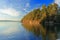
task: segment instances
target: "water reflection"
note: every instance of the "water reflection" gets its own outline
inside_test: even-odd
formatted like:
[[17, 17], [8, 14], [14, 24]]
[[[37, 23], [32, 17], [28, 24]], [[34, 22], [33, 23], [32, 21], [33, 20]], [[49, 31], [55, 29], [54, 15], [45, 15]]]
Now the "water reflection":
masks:
[[[51, 28], [47, 31], [45, 27], [44, 26], [40, 24], [38, 25], [39, 24], [35, 25], [25, 24], [22, 25], [24, 26], [20, 25], [23, 23], [17, 22], [0, 22], [0, 40], [56, 40], [57, 36], [56, 34], [57, 34], [55, 31], [51, 31]], [[57, 37], [60, 38], [60, 33], [58, 33], [59, 36]], [[59, 27], [58, 28], [60, 31]], [[60, 26], [59, 24], [58, 26]]]
[[57, 34], [54, 30], [54, 32], [48, 30], [48, 32], [45, 27], [44, 27], [40, 24], [34, 25], [26, 24], [22, 24], [24, 28], [30, 32], [32, 32], [34, 35], [40, 37], [38, 36], [42, 35], [42, 40], [56, 40], [57, 36]]
[[18, 26], [17, 28], [18, 24], [17, 22], [0, 22], [0, 35], [10, 35], [19, 31], [19, 29]]
[[[30, 24], [26, 25], [28, 24], [23, 24], [23, 27], [27, 29], [26, 30], [33, 32], [36, 36], [39, 36], [40, 34], [40, 27], [37, 25], [28, 25]], [[37, 27], [37, 28], [36, 29], [36, 27]]]

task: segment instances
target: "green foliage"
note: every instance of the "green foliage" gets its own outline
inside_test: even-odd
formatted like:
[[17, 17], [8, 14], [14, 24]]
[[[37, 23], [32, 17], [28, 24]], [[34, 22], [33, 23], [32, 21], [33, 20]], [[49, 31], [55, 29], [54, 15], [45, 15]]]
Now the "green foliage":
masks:
[[35, 9], [29, 13], [25, 16], [24, 17], [22, 20], [26, 19], [27, 20], [32, 20], [39, 19], [41, 14], [40, 13], [40, 9]]
[[[56, 13], [60, 13], [60, 12], [58, 12], [58, 5], [54, 3], [55, 4], [50, 4], [50, 5], [46, 7], [44, 4], [40, 10], [40, 8], [36, 9], [34, 9], [34, 10], [30, 12], [22, 18], [21, 22], [23, 22], [25, 20], [33, 20], [31, 21], [37, 20], [41, 20], [41, 19], [43, 20], [44, 19], [46, 18], [44, 17], [46, 14], [46, 17], [54, 15], [58, 14]], [[42, 17], [44, 18], [42, 19]], [[59, 8], [59, 10], [60, 10], [60, 9]]]
[[[42, 32], [42, 37], [45, 37], [45, 32], [49, 33], [47, 35], [49, 34], [51, 40], [53, 40], [53, 39], [51, 39], [51, 38], [53, 38], [53, 36], [54, 36], [54, 39], [56, 39], [55, 34], [54, 35], [52, 35], [53, 34], [53, 32], [55, 33], [56, 31], [59, 32], [60, 31], [60, 9], [57, 4], [54, 3], [54, 4], [50, 4], [49, 6], [46, 7], [44, 4], [41, 9], [39, 7], [38, 9], [35, 9], [27, 14], [27, 15], [26, 15], [22, 18], [21, 22], [23, 22], [24, 21], [25, 22], [25, 21], [32, 21], [33, 24], [33, 20], [35, 22], [35, 21], [38, 21], [40, 23], [38, 20], [40, 20], [41, 21], [41, 23], [43, 26], [40, 25], [39, 27], [38, 26], [35, 25], [35, 26], [33, 25], [33, 27], [29, 25], [29, 26], [25, 27], [27, 29], [33, 32], [35, 35], [37, 35], [37, 36], [40, 35], [40, 32], [38, 31], [43, 30], [41, 31]], [[49, 22], [54, 22], [50, 24], [53, 24], [53, 26], [51, 26], [49, 25]], [[45, 22], [47, 22], [47, 24], [45, 25]], [[57, 23], [56, 25], [55, 23]], [[56, 15], [56, 18], [55, 18]], [[46, 25], [48, 25], [46, 26]], [[37, 26], [35, 27], [35, 26]], [[45, 29], [47, 29], [45, 30]], [[58, 29], [56, 30], [56, 29]], [[40, 28], [39, 28], [40, 27]], [[50, 33], [51, 32], [51, 33]], [[45, 39], [44, 40], [45, 40]]]

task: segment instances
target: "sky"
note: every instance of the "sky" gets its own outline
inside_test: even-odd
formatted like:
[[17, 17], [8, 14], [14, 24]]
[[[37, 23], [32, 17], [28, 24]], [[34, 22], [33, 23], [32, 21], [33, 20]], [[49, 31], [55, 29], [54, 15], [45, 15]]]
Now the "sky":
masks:
[[60, 0], [0, 0], [0, 20], [21, 20], [23, 17], [25, 15], [29, 12], [34, 9], [39, 8], [44, 4], [47, 6], [52, 3], [57, 3], [60, 7]]

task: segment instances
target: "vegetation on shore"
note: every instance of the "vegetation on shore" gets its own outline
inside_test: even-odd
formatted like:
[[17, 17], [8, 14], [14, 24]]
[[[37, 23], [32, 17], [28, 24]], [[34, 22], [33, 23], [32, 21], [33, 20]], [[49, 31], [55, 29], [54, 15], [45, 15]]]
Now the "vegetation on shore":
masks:
[[21, 22], [24, 23], [26, 23], [35, 24], [33, 23], [38, 24], [40, 23], [49, 16], [51, 16], [56, 15], [60, 13], [59, 10], [60, 12], [60, 8], [58, 8], [58, 6], [55, 2], [54, 4], [50, 4], [50, 5], [46, 7], [47, 6], [43, 5], [42, 8], [38, 8], [33, 10], [33, 11], [30, 12], [22, 18]]
[[[39, 36], [41, 31], [43, 38], [43, 40], [46, 40], [45, 36], [46, 37], [47, 34], [49, 38], [49, 40], [56, 40], [57, 36], [56, 38], [56, 33], [59, 32], [60, 31], [59, 27], [60, 29], [60, 24], [59, 26], [60, 22], [60, 7], [58, 7], [58, 5], [54, 3], [55, 4], [50, 4], [50, 5], [46, 7], [47, 6], [43, 5], [42, 8], [34, 9], [34, 10], [30, 12], [22, 18], [21, 22], [22, 22], [24, 27], [28, 30], [33, 32], [35, 35]], [[47, 23], [46, 25], [44, 24]], [[39, 26], [38, 27], [38, 25], [39, 25]], [[58, 32], [56, 32], [56, 31], [57, 31]]]

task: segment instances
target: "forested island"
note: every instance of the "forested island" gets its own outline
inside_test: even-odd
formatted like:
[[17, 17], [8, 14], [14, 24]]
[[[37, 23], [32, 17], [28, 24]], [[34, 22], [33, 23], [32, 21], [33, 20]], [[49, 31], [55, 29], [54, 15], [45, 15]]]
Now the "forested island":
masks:
[[41, 31], [43, 39], [44, 40], [46, 40], [46, 37], [48, 34], [49, 40], [56, 40], [57, 38], [57, 33], [60, 32], [60, 7], [57, 7], [59, 6], [55, 3], [54, 3], [52, 4], [51, 4], [48, 6], [43, 5], [41, 8], [38, 8], [33, 10], [23, 17], [21, 21], [26, 29], [30, 31], [31, 31], [38, 36], [40, 35], [40, 31]]
[[44, 5], [40, 8], [35, 9], [30, 12], [22, 18], [21, 22], [24, 23], [29, 24], [27, 23], [32, 24], [40, 24], [43, 20], [48, 19], [50, 20], [49, 18], [53, 18], [51, 20], [54, 19], [53, 17], [55, 16], [59, 17], [57, 18], [59, 22], [60, 17], [60, 9], [56, 3], [52, 4], [48, 5], [50, 6], [46, 6]]

